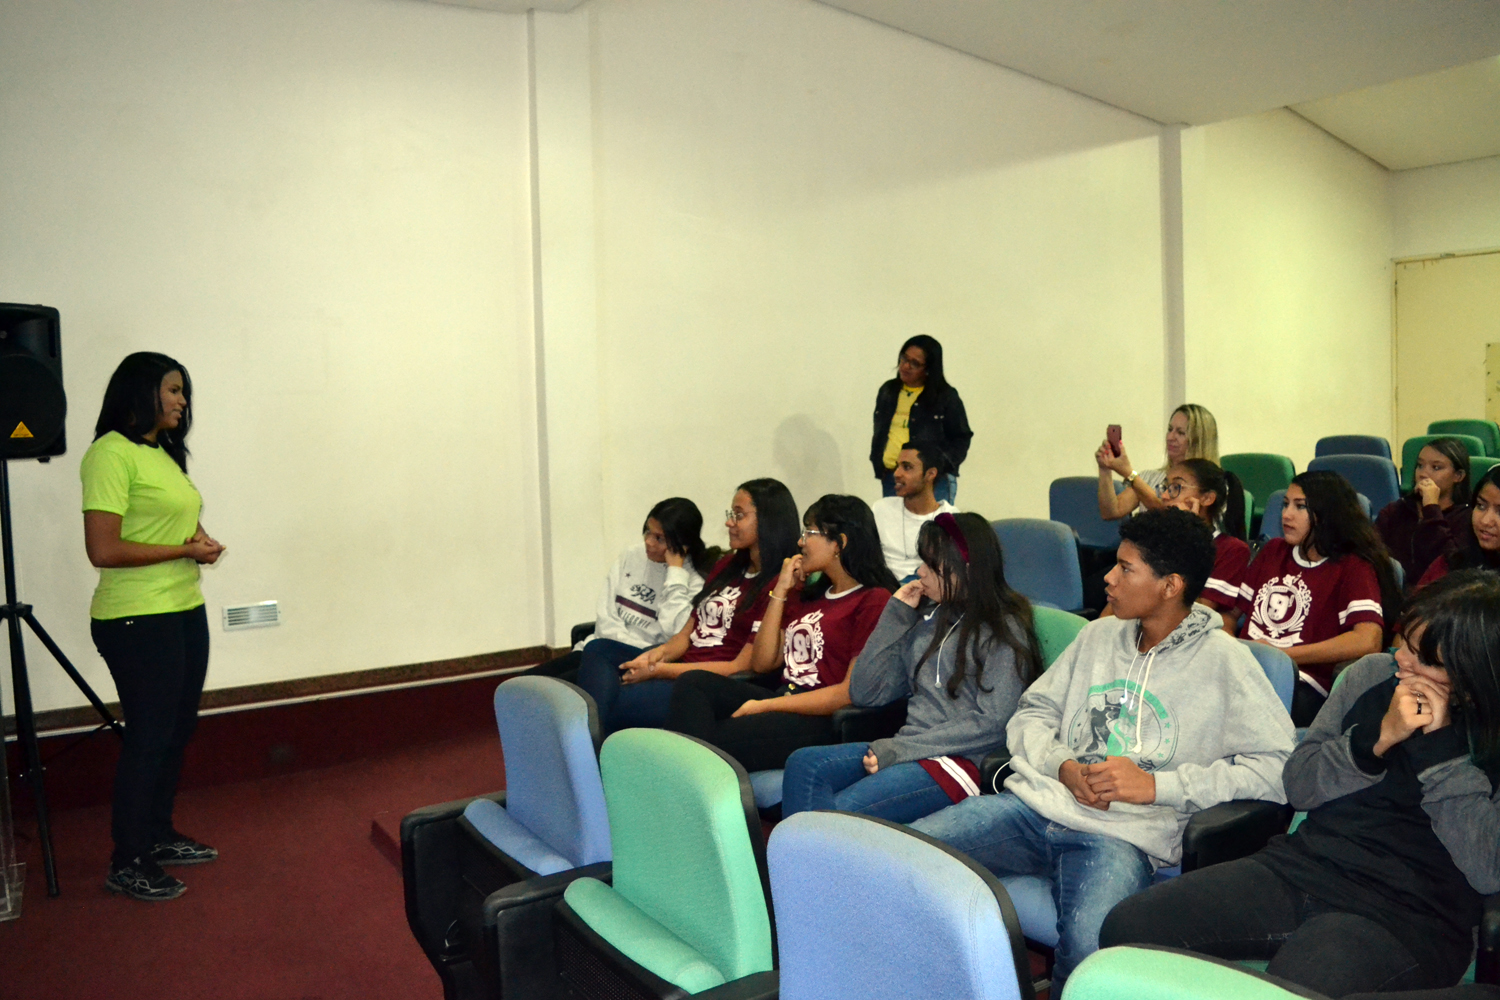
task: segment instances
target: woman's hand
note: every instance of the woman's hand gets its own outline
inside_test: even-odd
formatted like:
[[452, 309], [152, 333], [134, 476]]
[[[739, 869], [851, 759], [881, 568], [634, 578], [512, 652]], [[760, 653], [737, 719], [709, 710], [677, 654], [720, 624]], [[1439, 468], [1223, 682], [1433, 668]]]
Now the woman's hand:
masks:
[[913, 580], [899, 587], [892, 596], [901, 601], [914, 609], [919, 606], [922, 596], [922, 585], [920, 580]]
[[681, 672], [677, 663], [662, 663], [659, 652], [661, 646], [643, 653], [635, 658], [620, 665], [621, 683], [627, 685], [649, 680], [674, 679]]
[[1397, 685], [1386, 713], [1381, 722], [1380, 734], [1373, 749], [1374, 756], [1383, 757], [1390, 748], [1407, 739], [1418, 730], [1429, 732], [1435, 728], [1436, 714], [1441, 709], [1444, 726], [1448, 721], [1446, 691], [1439, 697], [1438, 686], [1425, 679], [1413, 676], [1403, 680]]
[[1183, 497], [1175, 501], [1168, 502], [1167, 506], [1175, 506], [1201, 518], [1202, 506], [1201, 498], [1192, 496], [1188, 497]]
[[766, 709], [766, 705], [771, 699], [748, 699], [732, 713], [731, 718], [740, 718], [763, 713]]
[[682, 568], [685, 564], [685, 554], [675, 550], [669, 545], [666, 549], [665, 558], [667, 565], [671, 567]]
[[868, 775], [873, 775], [877, 773], [879, 769], [879, 762], [875, 753], [872, 749], [867, 751], [862, 760], [863, 765]]
[[1107, 469], [1117, 474], [1122, 478], [1128, 478], [1133, 468], [1122, 444], [1120, 453], [1117, 457], [1107, 439], [1096, 453], [1096, 462], [1101, 470]]
[[1408, 687], [1416, 694], [1419, 711], [1427, 712], [1433, 720], [1422, 728], [1423, 733], [1431, 733], [1447, 726], [1451, 721], [1451, 687], [1447, 684], [1443, 684], [1424, 676], [1413, 676], [1401, 680], [1401, 685]]
[[200, 527], [197, 531], [185, 544], [187, 557], [192, 558], [200, 564], [213, 564], [227, 548], [210, 537]]
[[805, 578], [802, 568], [804, 557], [801, 553], [785, 558], [778, 579], [773, 589], [773, 595], [784, 601], [792, 589], [802, 583]]
[[1428, 477], [1421, 477], [1416, 480], [1416, 488], [1423, 506], [1439, 504], [1440, 496], [1440, 487]]

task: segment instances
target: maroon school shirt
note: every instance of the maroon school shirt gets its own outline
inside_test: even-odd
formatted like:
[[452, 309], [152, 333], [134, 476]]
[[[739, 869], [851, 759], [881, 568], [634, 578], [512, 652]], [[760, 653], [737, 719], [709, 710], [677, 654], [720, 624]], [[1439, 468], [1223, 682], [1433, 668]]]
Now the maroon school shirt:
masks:
[[[733, 660], [753, 638], [768, 603], [771, 587], [767, 586], [752, 598], [752, 577], [743, 577], [731, 582], [703, 600], [693, 612], [688, 649], [679, 662], [685, 663]], [[732, 554], [721, 559], [710, 572], [709, 579], [713, 578], [733, 556]]]
[[797, 600], [788, 607], [783, 622], [783, 680], [797, 690], [813, 690], [841, 683], [847, 675], [848, 669], [867, 641], [891, 596], [891, 592], [883, 588], [862, 586], [838, 596], [826, 596], [810, 601]]
[[1215, 536], [1216, 555], [1213, 570], [1199, 598], [1218, 611], [1228, 611], [1235, 608], [1240, 595], [1240, 588], [1250, 560], [1249, 546], [1244, 540], [1221, 532]]

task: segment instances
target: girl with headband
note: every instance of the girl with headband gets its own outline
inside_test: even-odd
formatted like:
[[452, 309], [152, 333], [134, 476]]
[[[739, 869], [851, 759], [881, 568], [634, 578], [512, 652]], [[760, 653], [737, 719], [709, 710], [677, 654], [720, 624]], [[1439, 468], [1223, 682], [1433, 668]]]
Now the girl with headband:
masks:
[[976, 513], [942, 514], [922, 526], [918, 547], [922, 559], [917, 579], [899, 588], [887, 604], [876, 627], [850, 671], [850, 698], [856, 706], [873, 707], [907, 698], [907, 720], [896, 736], [884, 740], [799, 749], [788, 758], [783, 783], [783, 816], [809, 809], [840, 809], [906, 824], [979, 792], [978, 764], [1003, 743], [1005, 727], [1023, 690], [1041, 673], [1042, 658], [1028, 601], [1005, 583], [1002, 548], [987, 521]]

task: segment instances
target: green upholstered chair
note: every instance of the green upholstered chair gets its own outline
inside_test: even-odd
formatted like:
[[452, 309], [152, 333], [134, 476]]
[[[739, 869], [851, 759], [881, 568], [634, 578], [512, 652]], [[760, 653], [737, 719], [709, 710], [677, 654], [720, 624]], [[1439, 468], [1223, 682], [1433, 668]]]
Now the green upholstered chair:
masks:
[[1402, 446], [1401, 482], [1403, 494], [1414, 488], [1414, 471], [1418, 455], [1423, 447], [1434, 439], [1441, 437], [1455, 438], [1463, 443], [1471, 459], [1487, 456], [1481, 438], [1466, 434], [1451, 433], [1449, 434], [1431, 434], [1415, 436], [1406, 440]]
[[1034, 626], [1043, 654], [1044, 666], [1050, 666], [1089, 622], [1081, 616], [1057, 609], [1035, 606], [1033, 610]]
[[[1285, 456], [1266, 453], [1239, 453], [1221, 456], [1220, 464], [1223, 469], [1233, 472], [1240, 478], [1247, 492], [1255, 498], [1267, 498], [1274, 492], [1287, 489], [1296, 472], [1291, 459]], [[1248, 529], [1253, 535], [1265, 510], [1264, 500], [1254, 502], [1254, 506], [1247, 506]]]
[[1323, 996], [1236, 963], [1227, 962], [1175, 949], [1135, 946], [1104, 948], [1084, 960], [1069, 978], [1061, 1000], [1293, 1000], [1297, 998], [1319, 998]]
[[1496, 465], [1500, 465], [1500, 457], [1470, 457], [1470, 477], [1471, 483], [1477, 481]]
[[583, 877], [570, 884], [554, 914], [555, 949], [561, 997], [577, 998], [775, 997], [776, 989], [770, 897], [761, 824], [746, 771], [729, 756], [704, 742], [664, 730], [628, 729], [615, 734], [603, 743], [600, 765], [614, 854], [612, 882]]
[[1493, 421], [1477, 419], [1452, 419], [1436, 421], [1429, 424], [1428, 435], [1469, 435], [1479, 438], [1484, 448], [1484, 455], [1492, 457], [1500, 457], [1500, 425]]

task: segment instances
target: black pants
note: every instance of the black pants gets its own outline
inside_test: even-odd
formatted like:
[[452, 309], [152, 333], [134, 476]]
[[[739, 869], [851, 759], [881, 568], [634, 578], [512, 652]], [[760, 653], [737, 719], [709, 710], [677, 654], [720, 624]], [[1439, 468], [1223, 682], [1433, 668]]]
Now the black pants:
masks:
[[675, 681], [665, 728], [703, 739], [729, 753], [749, 772], [782, 768], [791, 752], [804, 747], [826, 745], [836, 742], [830, 717], [774, 712], [732, 719], [733, 713], [747, 701], [778, 697], [780, 690], [740, 681], [707, 671], [686, 672]]
[[578, 670], [582, 660], [582, 652], [575, 650], [520, 672], [517, 676], [539, 676], [557, 678], [573, 684], [577, 684]]
[[1321, 709], [1327, 698], [1305, 681], [1299, 679], [1295, 681], [1293, 700], [1290, 712], [1294, 726], [1301, 728], [1310, 727]]
[[91, 621], [91, 635], [113, 678], [125, 719], [125, 736], [114, 783], [112, 830], [114, 844], [113, 861], [120, 864], [149, 854], [153, 845], [171, 836], [174, 802], [186, 747], [195, 729], [208, 661], [209, 639], [205, 607], [200, 606], [190, 611]]
[[1343, 912], [1295, 888], [1259, 862], [1248, 858], [1203, 868], [1159, 884], [1118, 904], [1104, 921], [1099, 945], [1152, 944], [1185, 949], [1228, 960], [1269, 959], [1268, 973], [1335, 999], [1351, 994], [1442, 988], [1454, 985], [1463, 974], [1469, 955], [1459, 955], [1444, 963], [1429, 956], [1425, 964], [1385, 927], [1366, 917]]

